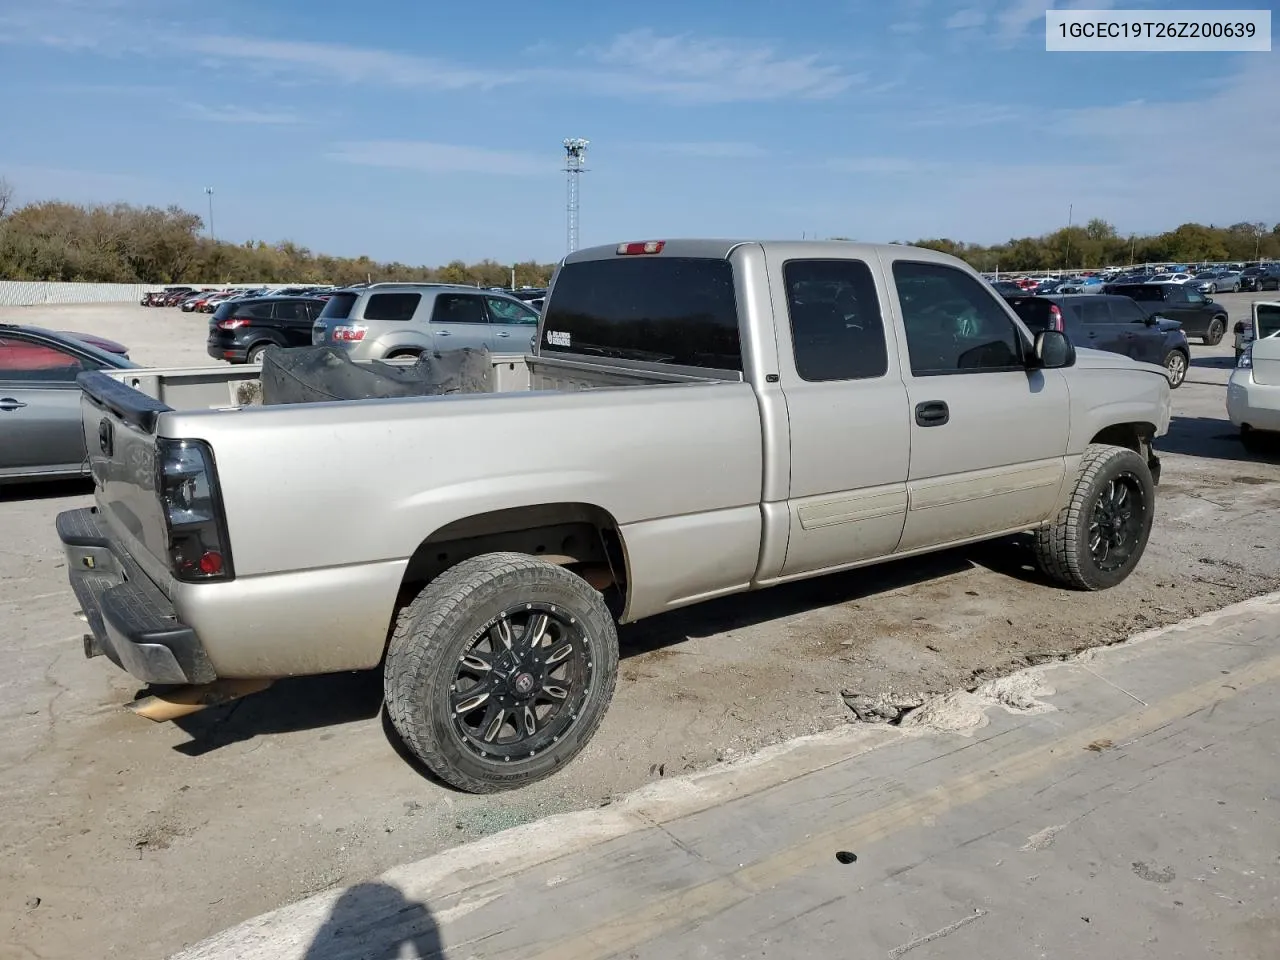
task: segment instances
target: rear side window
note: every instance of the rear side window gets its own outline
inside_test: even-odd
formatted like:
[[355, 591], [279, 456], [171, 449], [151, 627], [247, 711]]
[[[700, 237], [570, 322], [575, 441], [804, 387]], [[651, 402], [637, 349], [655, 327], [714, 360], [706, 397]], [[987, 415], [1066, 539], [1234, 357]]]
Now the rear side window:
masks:
[[282, 320], [309, 320], [304, 303], [296, 301], [284, 301], [275, 303], [275, 318]]
[[1280, 307], [1260, 304], [1255, 307], [1257, 319], [1257, 327], [1256, 336], [1259, 340], [1280, 335]]
[[629, 256], [611, 260], [590, 260], [561, 266], [552, 293], [546, 303], [542, 352], [569, 353], [735, 371], [743, 370], [732, 266], [726, 260], [671, 257]]
[[853, 260], [797, 260], [783, 265], [796, 368], [801, 378], [809, 382], [876, 378], [885, 375], [888, 369], [887, 349], [879, 301], [870, 269], [864, 262]]
[[1088, 299], [1074, 305], [1083, 323], [1090, 325], [1111, 324], [1113, 320], [1109, 306], [1107, 302]]
[[1134, 285], [1124, 289], [1124, 294], [1136, 300], [1149, 301], [1162, 301], [1164, 298], [1164, 292], [1162, 288], [1157, 286], [1143, 285]]
[[359, 295], [353, 292], [337, 292], [332, 295], [326, 303], [321, 315], [322, 319], [347, 319]]
[[217, 307], [211, 316], [211, 321], [216, 321], [228, 318], [233, 314], [237, 305], [230, 303], [224, 303]]
[[257, 319], [270, 319], [272, 316], [272, 303], [259, 303], [244, 305], [239, 305], [240, 309], [236, 313], [240, 316], [245, 316]]
[[488, 322], [482, 299], [477, 295], [437, 294], [430, 322], [443, 323], [460, 323], [483, 324]]
[[412, 319], [421, 301], [421, 293], [379, 293], [370, 296], [364, 307], [363, 319], [370, 321], [407, 321]]

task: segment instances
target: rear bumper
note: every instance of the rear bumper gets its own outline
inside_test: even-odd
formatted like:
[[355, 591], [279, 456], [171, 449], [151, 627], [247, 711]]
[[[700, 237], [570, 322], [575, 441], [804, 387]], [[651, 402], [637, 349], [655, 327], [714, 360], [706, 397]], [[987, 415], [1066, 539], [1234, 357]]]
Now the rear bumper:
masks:
[[1280, 385], [1260, 384], [1254, 382], [1251, 368], [1238, 368], [1232, 375], [1228, 383], [1226, 402], [1228, 417], [1232, 424], [1238, 427], [1245, 426], [1264, 431], [1280, 431]]
[[217, 676], [195, 631], [178, 620], [172, 602], [112, 538], [93, 507], [59, 513], [55, 525], [65, 549], [70, 583], [93, 634], [85, 638], [85, 655], [91, 657], [102, 654], [142, 682], [162, 684], [198, 684], [212, 682]]
[[212, 342], [207, 342], [207, 352], [212, 358], [235, 363], [242, 363], [247, 361], [247, 351], [241, 347], [233, 344], [224, 344]]

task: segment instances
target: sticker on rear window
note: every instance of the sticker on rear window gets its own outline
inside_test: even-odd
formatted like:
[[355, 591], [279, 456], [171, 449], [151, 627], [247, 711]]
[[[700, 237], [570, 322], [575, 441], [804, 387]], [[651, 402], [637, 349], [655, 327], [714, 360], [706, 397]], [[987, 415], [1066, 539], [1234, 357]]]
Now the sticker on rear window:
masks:
[[552, 346], [567, 347], [571, 347], [571, 336], [569, 332], [557, 331], [547, 331], [547, 343]]

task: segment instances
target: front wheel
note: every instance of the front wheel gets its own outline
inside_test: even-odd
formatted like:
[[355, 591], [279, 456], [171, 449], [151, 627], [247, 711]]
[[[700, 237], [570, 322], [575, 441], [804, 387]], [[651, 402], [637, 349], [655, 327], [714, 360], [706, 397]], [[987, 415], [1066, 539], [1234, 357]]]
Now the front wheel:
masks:
[[1171, 388], [1175, 389], [1181, 385], [1185, 379], [1188, 369], [1188, 357], [1179, 350], [1173, 350], [1165, 357], [1164, 364], [1168, 373]]
[[516, 788], [543, 779], [567, 764], [591, 740], [613, 696], [618, 666], [618, 643], [614, 622], [601, 594], [574, 573], [533, 556], [496, 552], [464, 561], [429, 583], [398, 617], [384, 666], [385, 700], [389, 718], [409, 749], [437, 776], [465, 792], [487, 793]]
[[1226, 318], [1221, 316], [1213, 318], [1203, 338], [1204, 345], [1215, 346], [1221, 342], [1226, 330]]
[[1045, 574], [1063, 586], [1092, 591], [1113, 587], [1126, 579], [1139, 562], [1148, 540], [1154, 516], [1154, 485], [1146, 460], [1130, 448], [1093, 444], [1086, 448], [1071, 497], [1052, 524], [1035, 532], [1035, 550], [1039, 566]]

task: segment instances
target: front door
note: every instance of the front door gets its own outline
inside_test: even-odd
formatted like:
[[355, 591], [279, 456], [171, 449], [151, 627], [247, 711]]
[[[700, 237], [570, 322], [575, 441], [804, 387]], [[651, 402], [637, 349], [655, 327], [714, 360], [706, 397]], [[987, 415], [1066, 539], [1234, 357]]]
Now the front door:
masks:
[[480, 349], [490, 347], [490, 336], [488, 319], [483, 297], [477, 294], [439, 293], [435, 298], [430, 324], [433, 348], [442, 351], [466, 348]]
[[58, 346], [7, 332], [0, 339], [0, 475], [75, 473], [81, 469], [86, 457], [80, 410], [80, 391], [75, 381], [77, 374], [100, 366]]
[[905, 381], [911, 418], [907, 513], [899, 552], [973, 539], [999, 532], [1034, 526], [1052, 515], [1062, 486], [1069, 429], [1069, 399], [1062, 373], [1029, 368], [1025, 361], [1031, 345], [1006, 309], [979, 279], [953, 265], [892, 258], [900, 341], [906, 344]]
[[1127, 330], [1128, 341], [1131, 346], [1130, 356], [1137, 360], [1160, 365], [1164, 365], [1164, 335], [1156, 324], [1148, 322], [1148, 315], [1138, 303], [1126, 297], [1107, 298], [1113, 321]]
[[783, 290], [773, 290], [773, 314], [778, 320], [780, 381], [783, 388], [790, 429], [789, 539], [781, 576], [791, 577], [891, 555], [901, 536], [907, 503], [906, 482], [910, 451], [906, 396], [879, 285], [871, 265], [860, 260], [787, 259], [780, 253], [769, 253], [769, 275], [784, 277]]
[[490, 350], [496, 353], [527, 353], [531, 351], [536, 337], [539, 318], [538, 312], [518, 301], [502, 297], [485, 297], [490, 327]]

